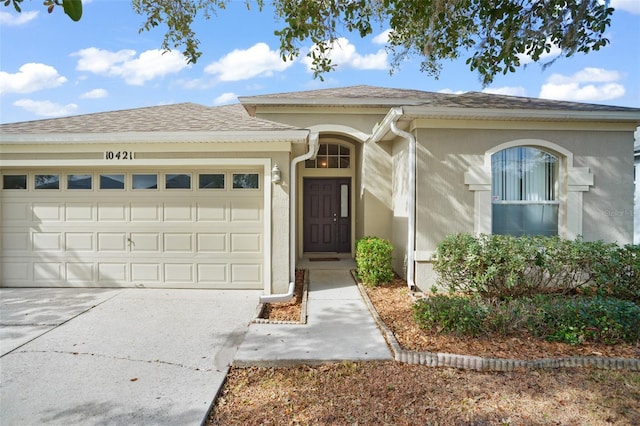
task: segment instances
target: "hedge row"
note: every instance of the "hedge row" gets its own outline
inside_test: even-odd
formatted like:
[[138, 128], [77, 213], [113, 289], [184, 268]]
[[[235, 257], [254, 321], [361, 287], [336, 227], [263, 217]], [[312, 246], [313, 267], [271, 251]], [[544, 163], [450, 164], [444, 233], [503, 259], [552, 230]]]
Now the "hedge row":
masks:
[[556, 293], [571, 294], [581, 292], [640, 302], [640, 245], [620, 246], [599, 241], [567, 240], [556, 237], [516, 237], [501, 235], [485, 235], [455, 234], [447, 237], [438, 245], [434, 267], [439, 276], [439, 284], [451, 292], [473, 294], [490, 299], [505, 299], [517, 297], [530, 297], [537, 294]]

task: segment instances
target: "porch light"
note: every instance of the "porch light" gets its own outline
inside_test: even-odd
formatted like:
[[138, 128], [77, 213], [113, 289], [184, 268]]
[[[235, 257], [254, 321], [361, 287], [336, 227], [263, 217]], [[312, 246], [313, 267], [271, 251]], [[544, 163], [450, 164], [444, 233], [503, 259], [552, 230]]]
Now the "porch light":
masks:
[[282, 179], [281, 172], [278, 165], [274, 165], [271, 171], [271, 177], [272, 183], [276, 184], [280, 184]]

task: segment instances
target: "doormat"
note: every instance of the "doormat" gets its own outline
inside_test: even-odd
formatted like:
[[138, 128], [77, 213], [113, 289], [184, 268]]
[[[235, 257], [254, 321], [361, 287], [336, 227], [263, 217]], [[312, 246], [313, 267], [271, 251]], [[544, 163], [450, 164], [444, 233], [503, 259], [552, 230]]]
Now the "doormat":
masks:
[[313, 262], [330, 261], [340, 261], [340, 258], [334, 257], [329, 257], [325, 258], [309, 258], [309, 261]]

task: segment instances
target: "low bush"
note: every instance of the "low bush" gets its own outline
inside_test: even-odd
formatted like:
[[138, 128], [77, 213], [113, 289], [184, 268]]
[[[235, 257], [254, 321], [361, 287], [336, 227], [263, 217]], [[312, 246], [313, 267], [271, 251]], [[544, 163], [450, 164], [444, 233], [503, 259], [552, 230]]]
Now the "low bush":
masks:
[[619, 247], [611, 252], [607, 261], [600, 264], [596, 271], [596, 281], [599, 294], [632, 301], [640, 305], [640, 245], [626, 245], [623, 247]]
[[504, 235], [481, 235], [477, 237], [467, 234], [455, 234], [447, 237], [437, 247], [434, 269], [438, 274], [439, 284], [453, 292], [476, 293], [485, 298], [503, 299], [532, 296], [547, 293], [559, 293], [568, 294], [583, 290], [638, 302], [640, 298], [640, 249], [636, 246], [620, 246], [599, 241], [588, 242], [581, 239], [565, 240], [558, 237], [546, 237], [534, 236], [516, 237]]
[[438, 294], [418, 301], [414, 305], [414, 318], [422, 328], [459, 335], [474, 336], [496, 334], [507, 336], [520, 334], [525, 330], [535, 336], [551, 341], [556, 341], [575, 345], [584, 342], [595, 342], [609, 344], [640, 341], [640, 307], [633, 302], [612, 298], [576, 296], [571, 297], [542, 295], [531, 298], [522, 298], [503, 301], [491, 301], [477, 297]]
[[392, 267], [392, 257], [393, 247], [391, 243], [387, 240], [376, 237], [365, 237], [357, 241], [356, 246], [356, 258], [357, 274], [363, 284], [374, 286], [389, 282], [393, 279], [394, 275]]

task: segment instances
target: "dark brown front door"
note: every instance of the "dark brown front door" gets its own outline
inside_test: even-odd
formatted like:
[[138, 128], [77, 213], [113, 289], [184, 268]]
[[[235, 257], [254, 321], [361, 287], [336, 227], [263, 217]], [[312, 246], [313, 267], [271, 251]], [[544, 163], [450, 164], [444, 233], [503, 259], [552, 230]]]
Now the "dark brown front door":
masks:
[[305, 178], [304, 183], [304, 207], [303, 212], [304, 252], [350, 252], [351, 248], [350, 189], [350, 178]]

